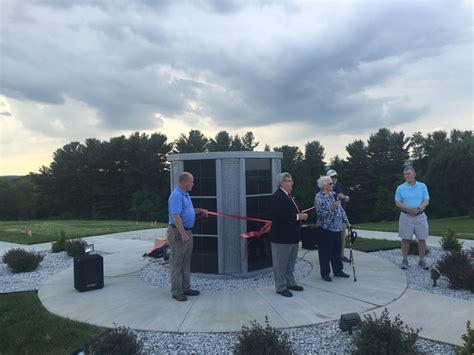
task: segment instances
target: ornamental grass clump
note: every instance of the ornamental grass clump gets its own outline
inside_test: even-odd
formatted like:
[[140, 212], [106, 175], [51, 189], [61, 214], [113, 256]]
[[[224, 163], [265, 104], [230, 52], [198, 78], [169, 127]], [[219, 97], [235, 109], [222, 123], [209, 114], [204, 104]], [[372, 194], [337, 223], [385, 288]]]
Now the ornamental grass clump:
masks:
[[461, 251], [464, 242], [460, 242], [456, 236], [456, 233], [454, 229], [448, 228], [447, 232], [443, 234], [441, 240], [440, 239], [440, 244], [443, 249], [443, 250], [452, 252], [457, 251]]
[[462, 347], [456, 347], [454, 352], [458, 355], [470, 355], [474, 354], [474, 329], [471, 328], [471, 322], [467, 320], [467, 333], [461, 336], [464, 342], [464, 346]]
[[391, 321], [388, 310], [385, 308], [380, 317], [365, 315], [363, 320], [360, 324], [354, 335], [353, 342], [353, 354], [391, 354], [395, 355], [418, 354], [420, 353], [416, 346], [416, 342], [418, 338], [418, 334], [421, 329], [413, 329], [404, 324], [402, 320], [397, 316]]
[[66, 237], [66, 235], [64, 231], [60, 231], [56, 239], [52, 244], [52, 248], [51, 249], [53, 253], [58, 253], [64, 251], [65, 251]]
[[441, 274], [447, 277], [449, 281], [449, 287], [456, 289], [465, 289], [474, 292], [474, 267], [471, 262], [470, 253], [463, 250], [460, 251], [448, 252], [441, 258], [437, 265], [437, 267]]
[[69, 256], [74, 257], [78, 257], [84, 255], [85, 255], [85, 249], [87, 244], [84, 240], [80, 239], [73, 239], [71, 240], [67, 240], [65, 243], [65, 250]]
[[133, 355], [140, 354], [143, 347], [143, 343], [137, 339], [137, 337], [129, 328], [121, 326], [114, 328], [116, 329], [111, 329], [100, 335], [85, 346], [85, 354], [91, 354], [127, 355]]
[[4, 253], [2, 258], [3, 262], [7, 265], [11, 272], [15, 273], [28, 272], [34, 271], [38, 266], [44, 257], [41, 253], [32, 251], [28, 251], [20, 248], [11, 249]]
[[288, 336], [279, 330], [270, 326], [267, 315], [265, 318], [265, 328], [255, 320], [250, 322], [251, 326], [243, 326], [238, 338], [238, 341], [234, 349], [234, 354], [255, 354], [270, 355], [277, 354], [275, 355], [292, 354], [294, 352], [288, 339]]

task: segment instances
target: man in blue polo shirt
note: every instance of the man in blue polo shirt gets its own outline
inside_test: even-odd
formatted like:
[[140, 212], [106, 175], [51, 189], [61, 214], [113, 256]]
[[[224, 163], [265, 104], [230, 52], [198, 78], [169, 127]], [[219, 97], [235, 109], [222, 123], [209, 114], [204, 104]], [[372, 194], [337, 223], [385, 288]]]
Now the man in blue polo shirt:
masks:
[[426, 247], [426, 240], [428, 237], [428, 226], [427, 217], [423, 210], [428, 206], [430, 199], [426, 185], [416, 180], [416, 173], [413, 167], [407, 165], [403, 171], [406, 182], [398, 186], [396, 190], [395, 201], [396, 206], [401, 209], [399, 221], [399, 236], [401, 239], [401, 246], [403, 258], [401, 268], [408, 269], [408, 255], [409, 245], [414, 233], [418, 241], [419, 257], [419, 266], [425, 269], [429, 269], [424, 259]]
[[183, 172], [179, 174], [178, 185], [172, 192], [168, 200], [169, 214], [169, 225], [167, 233], [167, 239], [170, 246], [170, 263], [171, 287], [172, 297], [178, 301], [186, 301], [188, 296], [196, 296], [201, 293], [197, 290], [191, 289], [190, 282], [190, 268], [193, 245], [192, 230], [195, 220], [195, 213], [203, 214], [207, 217], [208, 211], [200, 208], [194, 209], [191, 199], [188, 192], [192, 189], [194, 182], [193, 176], [187, 172]]

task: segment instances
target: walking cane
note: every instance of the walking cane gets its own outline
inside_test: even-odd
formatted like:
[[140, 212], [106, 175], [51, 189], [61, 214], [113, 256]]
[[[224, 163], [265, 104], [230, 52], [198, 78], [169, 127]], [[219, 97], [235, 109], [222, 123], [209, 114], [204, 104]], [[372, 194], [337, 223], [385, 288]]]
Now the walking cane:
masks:
[[355, 241], [355, 240], [357, 237], [357, 232], [352, 229], [352, 227], [348, 227], [348, 233], [350, 245], [350, 264], [352, 265], [354, 281], [355, 282], [357, 281], [356, 276], [354, 260], [353, 253], [353, 248], [352, 246]]

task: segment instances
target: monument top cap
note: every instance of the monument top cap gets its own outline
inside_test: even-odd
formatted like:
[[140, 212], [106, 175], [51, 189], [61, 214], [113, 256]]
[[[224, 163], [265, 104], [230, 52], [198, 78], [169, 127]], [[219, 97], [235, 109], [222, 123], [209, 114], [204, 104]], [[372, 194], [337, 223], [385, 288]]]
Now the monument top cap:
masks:
[[193, 160], [216, 159], [228, 159], [251, 158], [283, 159], [283, 152], [271, 152], [265, 151], [261, 152], [251, 151], [226, 151], [224, 152], [210, 152], [188, 153], [171, 154], [167, 155], [168, 161]]

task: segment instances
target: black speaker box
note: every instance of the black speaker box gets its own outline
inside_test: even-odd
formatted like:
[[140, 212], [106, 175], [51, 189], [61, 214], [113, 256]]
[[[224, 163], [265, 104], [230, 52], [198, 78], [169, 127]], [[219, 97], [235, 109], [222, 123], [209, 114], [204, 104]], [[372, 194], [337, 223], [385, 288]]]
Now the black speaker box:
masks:
[[353, 313], [342, 314], [340, 318], [339, 328], [343, 331], [349, 331], [350, 335], [352, 332], [353, 328], [357, 327], [360, 324], [361, 320], [360, 315], [355, 312]]
[[104, 284], [104, 278], [103, 257], [99, 255], [93, 254], [95, 255], [86, 255], [74, 258], [74, 286], [77, 291], [81, 292], [93, 290], [103, 288]]
[[314, 227], [310, 226], [304, 226], [301, 228], [301, 232], [302, 248], [305, 249], [309, 250], [313, 250], [317, 249], [317, 235], [316, 230]]

